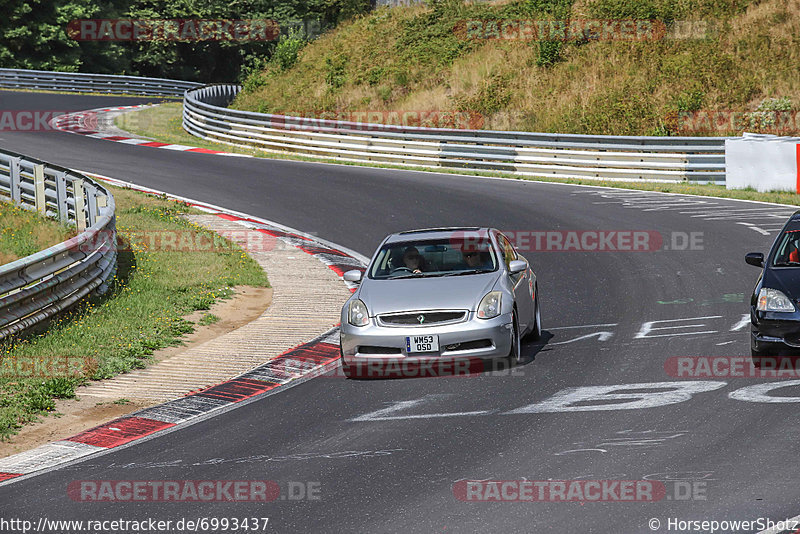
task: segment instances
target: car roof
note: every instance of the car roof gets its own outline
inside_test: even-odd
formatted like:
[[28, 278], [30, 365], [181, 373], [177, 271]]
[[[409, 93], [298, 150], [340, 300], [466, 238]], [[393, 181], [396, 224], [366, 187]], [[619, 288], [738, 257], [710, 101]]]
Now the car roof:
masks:
[[800, 209], [791, 216], [787, 224], [785, 229], [788, 231], [793, 231], [800, 230]]
[[412, 230], [392, 234], [385, 240], [386, 244], [416, 240], [425, 240], [448, 239], [457, 238], [460, 234], [477, 237], [486, 237], [494, 229], [483, 227], [444, 227], [440, 228], [432, 228]]

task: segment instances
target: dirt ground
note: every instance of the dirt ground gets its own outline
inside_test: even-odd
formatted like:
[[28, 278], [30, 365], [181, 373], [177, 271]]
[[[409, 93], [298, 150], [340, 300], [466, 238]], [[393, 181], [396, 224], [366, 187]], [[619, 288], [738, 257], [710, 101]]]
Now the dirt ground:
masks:
[[[0, 442], [0, 457], [9, 456], [54, 441], [69, 437], [119, 417], [158, 403], [125, 402], [115, 398], [100, 402], [95, 398], [81, 397], [81, 388], [77, 388], [75, 399], [58, 400], [55, 412], [48, 416], [42, 416], [39, 422], [28, 424], [8, 441]], [[235, 288], [235, 293], [230, 299], [218, 302], [209, 310], [195, 312], [185, 318], [195, 322], [208, 313], [218, 316], [221, 320], [211, 325], [195, 327], [195, 332], [185, 337], [185, 344], [177, 347], [170, 347], [157, 351], [153, 356], [155, 361], [161, 361], [177, 355], [193, 347], [243, 326], [260, 316], [270, 305], [272, 297], [272, 288], [242, 286]]]

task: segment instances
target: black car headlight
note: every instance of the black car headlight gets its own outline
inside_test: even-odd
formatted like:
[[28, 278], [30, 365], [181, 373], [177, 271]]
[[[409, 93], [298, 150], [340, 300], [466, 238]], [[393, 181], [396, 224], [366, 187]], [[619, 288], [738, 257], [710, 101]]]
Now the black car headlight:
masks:
[[758, 297], [757, 310], [761, 311], [792, 312], [797, 311], [791, 300], [782, 292], [776, 289], [766, 288], [762, 288], [759, 293]]

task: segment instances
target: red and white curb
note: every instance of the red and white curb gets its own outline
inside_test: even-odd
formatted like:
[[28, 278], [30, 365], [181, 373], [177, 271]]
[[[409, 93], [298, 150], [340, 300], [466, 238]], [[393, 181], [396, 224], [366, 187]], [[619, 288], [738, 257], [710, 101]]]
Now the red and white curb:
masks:
[[[98, 426], [66, 439], [46, 444], [30, 450], [0, 459], [0, 485], [8, 484], [102, 453], [221, 414], [237, 406], [276, 392], [333, 369], [338, 365], [339, 353], [338, 326], [308, 342], [287, 351], [275, 358], [235, 378], [162, 404], [141, 410]], [[351, 250], [264, 219], [250, 216], [205, 203], [192, 200], [95, 174], [85, 173], [107, 183], [147, 193], [162, 195], [258, 231], [263, 232], [294, 246], [323, 262], [340, 277], [346, 270], [365, 268], [367, 258]], [[353, 292], [356, 285], [345, 282]]]
[[184, 145], [166, 143], [133, 137], [117, 135], [103, 131], [103, 123], [108, 122], [105, 117], [109, 113], [135, 110], [153, 106], [150, 104], [123, 106], [104, 108], [99, 108], [61, 115], [51, 120], [49, 125], [56, 130], [87, 136], [92, 138], [118, 142], [126, 144], [178, 151], [192, 152], [237, 157], [253, 157], [253, 156]]

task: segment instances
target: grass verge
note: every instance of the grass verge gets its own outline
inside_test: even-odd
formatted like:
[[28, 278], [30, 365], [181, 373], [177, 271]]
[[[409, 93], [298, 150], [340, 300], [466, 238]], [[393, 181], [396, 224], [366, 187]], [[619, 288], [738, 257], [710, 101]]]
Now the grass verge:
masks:
[[74, 228], [61, 224], [57, 221], [42, 216], [36, 212], [23, 209], [10, 203], [0, 202], [0, 265], [2, 265], [29, 255], [71, 238], [77, 234]]
[[369, 167], [424, 171], [449, 174], [499, 177], [511, 179], [598, 186], [714, 197], [777, 203], [791, 205], [800, 205], [800, 195], [790, 192], [758, 192], [751, 189], [729, 190], [719, 185], [707, 185], [688, 183], [621, 182], [583, 179], [562, 179], [546, 177], [522, 176], [509, 173], [486, 171], [473, 171], [462, 169], [430, 168], [411, 168], [386, 164], [373, 164], [337, 161], [329, 158], [313, 158], [305, 156], [237, 147], [207, 141], [187, 133], [181, 126], [181, 117], [182, 103], [168, 103], [123, 115], [117, 118], [116, 126], [137, 135], [154, 139], [164, 142], [182, 144], [274, 159], [285, 159], [299, 161], [328, 163]]
[[150, 232], [189, 232], [194, 236], [220, 241], [216, 234], [182, 218], [183, 214], [200, 213], [181, 203], [124, 189], [111, 187], [116, 202], [117, 228], [121, 239], [131, 245], [119, 251], [118, 271], [109, 294], [88, 300], [68, 314], [55, 319], [45, 333], [0, 343], [0, 439], [7, 439], [26, 423], [36, 420], [38, 415], [54, 411], [56, 398], [73, 398], [75, 387], [88, 380], [105, 378], [146, 366], [154, 350], [180, 344], [184, 335], [193, 331], [195, 324], [183, 318], [195, 310], [207, 310], [215, 301], [231, 297], [235, 285], [268, 286], [267, 276], [256, 262], [237, 246], [227, 243], [211, 252], [191, 252], [145, 249], [140, 240]]

